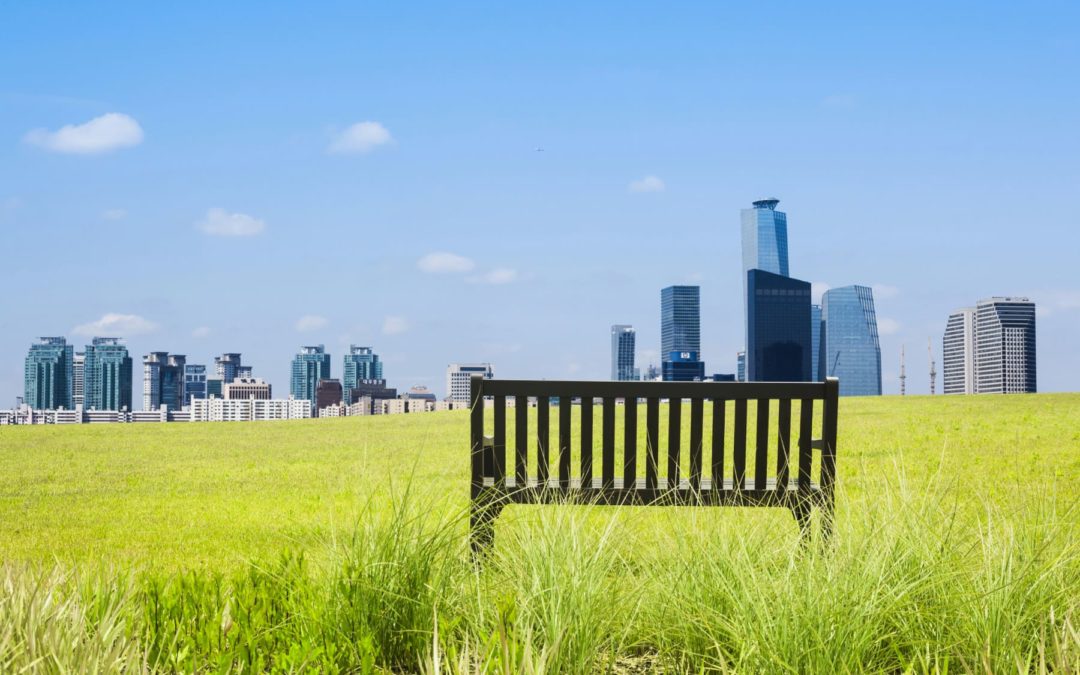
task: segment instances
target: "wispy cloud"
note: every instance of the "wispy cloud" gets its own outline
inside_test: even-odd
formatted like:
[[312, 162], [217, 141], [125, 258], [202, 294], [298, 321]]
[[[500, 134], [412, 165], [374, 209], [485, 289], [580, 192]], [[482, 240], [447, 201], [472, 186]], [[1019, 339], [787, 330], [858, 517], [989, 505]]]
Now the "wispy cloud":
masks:
[[661, 192], [665, 190], [666, 186], [663, 180], [654, 175], [650, 175], [637, 180], [631, 181], [628, 186], [628, 190], [633, 193], [650, 193]]
[[388, 335], [396, 335], [406, 332], [411, 327], [408, 321], [405, 317], [399, 316], [387, 316], [384, 320], [382, 327], [383, 334]]
[[53, 152], [73, 154], [97, 154], [140, 144], [144, 137], [142, 128], [134, 118], [122, 113], [108, 113], [81, 124], [64, 126], [54, 132], [43, 128], [31, 130], [24, 137], [25, 142]]
[[210, 208], [203, 220], [197, 222], [196, 227], [205, 233], [216, 236], [252, 236], [261, 233], [265, 228], [265, 222], [246, 214], [237, 212], [231, 213], [221, 208]]
[[380, 123], [373, 121], [364, 121], [352, 125], [337, 135], [332, 141], [327, 150], [334, 154], [362, 154], [367, 153], [379, 147], [394, 142], [390, 132]]
[[899, 295], [901, 291], [895, 286], [884, 284], [875, 284], [871, 286], [875, 300], [891, 299]]
[[127, 210], [120, 208], [115, 208], [113, 209], [109, 209], [102, 212], [101, 217], [103, 220], [112, 221], [117, 221], [127, 217]]
[[108, 313], [97, 320], [75, 326], [72, 332], [78, 335], [89, 336], [101, 336], [120, 337], [150, 333], [158, 329], [157, 324], [143, 317], [132, 314]]
[[472, 271], [475, 267], [475, 263], [472, 259], [449, 252], [432, 252], [418, 259], [417, 266], [423, 272], [431, 274], [464, 273]]
[[898, 333], [902, 325], [896, 320], [886, 317], [880, 317], [877, 319], [878, 333], [883, 336], [892, 335]]
[[483, 274], [471, 277], [467, 280], [473, 283], [478, 283], [494, 285], [500, 285], [512, 283], [518, 279], [518, 274], [517, 270], [512, 268], [500, 267], [491, 270]]
[[321, 329], [328, 324], [328, 320], [324, 317], [317, 315], [306, 315], [298, 319], [295, 325], [296, 330], [300, 332], [309, 332]]
[[201, 339], [207, 337], [211, 334], [211, 329], [207, 326], [199, 326], [193, 330], [191, 334], [193, 338]]

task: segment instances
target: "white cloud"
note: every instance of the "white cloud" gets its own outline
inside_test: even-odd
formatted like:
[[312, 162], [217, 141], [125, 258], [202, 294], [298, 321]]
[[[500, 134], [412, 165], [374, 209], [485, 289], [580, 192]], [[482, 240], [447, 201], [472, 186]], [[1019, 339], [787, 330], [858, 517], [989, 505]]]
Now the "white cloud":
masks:
[[119, 337], [149, 333], [158, 329], [157, 324], [140, 316], [131, 314], [107, 313], [98, 320], [76, 326], [72, 332], [79, 335], [90, 336], [100, 336]]
[[336, 154], [368, 153], [377, 147], [394, 142], [390, 132], [380, 123], [372, 121], [366, 121], [353, 124], [335, 137], [328, 148], [328, 152]]
[[432, 252], [418, 259], [417, 266], [421, 271], [432, 274], [451, 273], [463, 273], [471, 271], [475, 268], [475, 263], [472, 259], [447, 252]]
[[305, 315], [298, 320], [295, 325], [296, 330], [300, 332], [308, 332], [320, 329], [324, 327], [328, 324], [328, 320], [324, 317], [316, 315]]
[[121, 220], [127, 216], [127, 210], [120, 208], [113, 209], [109, 209], [101, 213], [101, 218], [105, 220], [114, 221]]
[[878, 317], [877, 322], [879, 335], [892, 335], [899, 332], [901, 325], [899, 322], [893, 319], [885, 317]]
[[900, 291], [897, 287], [886, 284], [874, 284], [872, 287], [873, 294], [875, 300], [890, 299], [899, 295]]
[[67, 125], [54, 132], [41, 128], [32, 130], [24, 136], [24, 142], [55, 152], [77, 154], [94, 154], [137, 145], [142, 142], [144, 136], [142, 128], [134, 118], [121, 113], [108, 113], [82, 124], [76, 125]]
[[196, 227], [208, 234], [218, 236], [253, 236], [263, 231], [265, 227], [265, 222], [246, 214], [240, 213], [232, 213], [220, 208], [210, 208], [203, 220], [196, 223]]
[[212, 330], [207, 326], [199, 326], [192, 331], [192, 337], [201, 339], [209, 336]]
[[384, 320], [382, 328], [383, 335], [396, 335], [406, 332], [410, 327], [406, 318], [401, 316], [387, 316]]
[[509, 284], [517, 280], [518, 276], [517, 270], [512, 268], [496, 268], [486, 273], [469, 278], [468, 281], [475, 283], [479, 283], [497, 285]]
[[629, 191], [635, 193], [644, 193], [661, 192], [665, 190], [665, 184], [663, 180], [653, 175], [650, 175], [638, 180], [631, 181], [628, 186]]
[[826, 291], [830, 290], [830, 285], [824, 282], [816, 281], [811, 282], [811, 298], [813, 304], [820, 304], [822, 300], [822, 296]]

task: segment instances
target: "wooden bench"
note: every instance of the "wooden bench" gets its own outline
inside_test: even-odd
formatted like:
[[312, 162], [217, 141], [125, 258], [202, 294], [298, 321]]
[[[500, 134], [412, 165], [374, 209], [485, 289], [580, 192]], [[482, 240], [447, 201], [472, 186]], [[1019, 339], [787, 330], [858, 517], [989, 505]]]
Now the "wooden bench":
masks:
[[[777, 507], [791, 509], [803, 535], [808, 534], [812, 507], [822, 510], [822, 539], [830, 535], [834, 498], [838, 395], [838, 379], [807, 383], [663, 382], [614, 382], [487, 380], [475, 375], [471, 381], [471, 492], [470, 541], [474, 551], [480, 552], [493, 542], [495, 519], [506, 504], [583, 503], [614, 505]], [[667, 416], [666, 465], [661, 463], [660, 417], [665, 399]], [[623, 409], [623, 457], [616, 458], [616, 408]], [[684, 477], [683, 414], [689, 407], [688, 472]], [[573, 471], [571, 439], [575, 416], [578, 420], [578, 471]], [[530, 459], [529, 409], [535, 401], [535, 457]], [[748, 403], [754, 401], [754, 440], [748, 461]], [[492, 434], [485, 435], [485, 401], [492, 403]], [[512, 445], [507, 442], [507, 401], [515, 422]], [[792, 402], [798, 402], [796, 441], [792, 444]], [[558, 437], [551, 444], [550, 415], [558, 414]], [[638, 413], [645, 414], [645, 439], [638, 439]], [[594, 434], [594, 409], [601, 407], [599, 434]], [[644, 467], [638, 462], [639, 442], [644, 441]], [[595, 436], [599, 437], [599, 466], [594, 462]], [[822, 452], [814, 478], [813, 450]], [[705, 429], [705, 407], [711, 408], [711, 423]], [[734, 426], [731, 434], [725, 432], [730, 418]], [[508, 450], [512, 450], [512, 467], [507, 460]], [[813, 414], [818, 403], [821, 415]]]

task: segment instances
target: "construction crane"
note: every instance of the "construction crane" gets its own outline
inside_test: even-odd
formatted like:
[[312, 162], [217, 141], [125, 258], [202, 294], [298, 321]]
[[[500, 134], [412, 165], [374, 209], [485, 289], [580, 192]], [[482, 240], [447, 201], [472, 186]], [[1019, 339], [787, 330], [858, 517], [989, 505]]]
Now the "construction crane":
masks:
[[906, 394], [906, 384], [905, 361], [905, 348], [902, 344], [900, 363], [900, 373], [899, 377], [900, 383], [900, 395], [903, 396]]
[[931, 338], [928, 337], [928, 354], [930, 370], [929, 369], [930, 381], [930, 394], [935, 395], [936, 371], [936, 367], [932, 352], [932, 343]]

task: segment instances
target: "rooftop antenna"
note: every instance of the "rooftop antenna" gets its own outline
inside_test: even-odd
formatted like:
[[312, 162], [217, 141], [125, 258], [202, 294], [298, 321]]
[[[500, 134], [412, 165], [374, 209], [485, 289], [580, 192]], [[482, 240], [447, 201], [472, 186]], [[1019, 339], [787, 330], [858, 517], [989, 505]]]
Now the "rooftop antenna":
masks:
[[906, 384], [905, 361], [905, 348], [902, 343], [900, 363], [900, 373], [899, 377], [900, 383], [900, 395], [902, 396], [906, 395]]
[[931, 338], [928, 337], [928, 355], [930, 368], [929, 372], [930, 378], [930, 394], [935, 395], [936, 370], [935, 363], [932, 352], [932, 347]]

